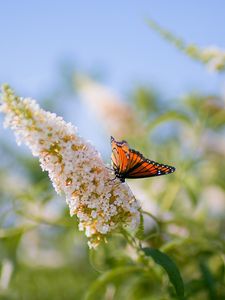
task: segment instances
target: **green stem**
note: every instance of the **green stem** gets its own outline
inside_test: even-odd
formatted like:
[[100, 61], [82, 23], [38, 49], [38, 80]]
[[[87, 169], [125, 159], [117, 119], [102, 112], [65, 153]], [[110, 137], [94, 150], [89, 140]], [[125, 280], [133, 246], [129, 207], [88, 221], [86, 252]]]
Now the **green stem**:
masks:
[[145, 214], [152, 218], [157, 224], [161, 224], [161, 221], [155, 216], [151, 213], [143, 210], [141, 210], [141, 213]]

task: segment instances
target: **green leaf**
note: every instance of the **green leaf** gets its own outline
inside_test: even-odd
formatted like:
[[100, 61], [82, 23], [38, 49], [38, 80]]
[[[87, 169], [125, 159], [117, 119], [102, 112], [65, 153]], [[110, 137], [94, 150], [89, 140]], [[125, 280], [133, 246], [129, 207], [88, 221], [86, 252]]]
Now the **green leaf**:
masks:
[[184, 284], [178, 268], [171, 258], [169, 256], [157, 249], [151, 248], [144, 248], [142, 249], [146, 256], [148, 256], [152, 257], [155, 262], [156, 263], [162, 267], [167, 273], [169, 277], [171, 284], [174, 286], [178, 299], [184, 299]]
[[127, 267], [119, 267], [109, 271], [105, 273], [99, 277], [93, 283], [90, 287], [86, 294], [84, 298], [86, 300], [94, 300], [96, 299], [96, 295], [98, 294], [100, 289], [101, 289], [114, 279], [121, 278], [121, 276], [123, 276], [130, 273], [143, 272], [143, 268], [135, 266], [131, 266]]
[[213, 275], [208, 267], [205, 262], [201, 261], [199, 265], [200, 265], [201, 273], [202, 273], [202, 277], [205, 283], [205, 287], [208, 291], [209, 298], [210, 300], [214, 300], [218, 299], [216, 294], [215, 281]]
[[166, 112], [157, 117], [149, 124], [147, 128], [148, 130], [152, 130], [163, 123], [170, 121], [178, 121], [186, 124], [190, 124], [191, 126], [191, 122], [190, 117], [186, 114], [182, 112], [174, 111], [170, 111]]

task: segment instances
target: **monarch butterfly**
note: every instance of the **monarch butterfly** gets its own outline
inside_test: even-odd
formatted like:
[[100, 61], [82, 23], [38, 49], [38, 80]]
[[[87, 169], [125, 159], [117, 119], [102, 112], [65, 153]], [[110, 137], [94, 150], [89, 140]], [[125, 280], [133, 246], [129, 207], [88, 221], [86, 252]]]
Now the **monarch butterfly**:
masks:
[[111, 156], [112, 164], [116, 177], [119, 178], [121, 182], [125, 182], [125, 178], [143, 178], [163, 175], [171, 173], [175, 171], [174, 167], [158, 163], [154, 161], [145, 158], [142, 154], [137, 151], [130, 148], [127, 142], [123, 140], [122, 142], [117, 141], [111, 136], [112, 155]]

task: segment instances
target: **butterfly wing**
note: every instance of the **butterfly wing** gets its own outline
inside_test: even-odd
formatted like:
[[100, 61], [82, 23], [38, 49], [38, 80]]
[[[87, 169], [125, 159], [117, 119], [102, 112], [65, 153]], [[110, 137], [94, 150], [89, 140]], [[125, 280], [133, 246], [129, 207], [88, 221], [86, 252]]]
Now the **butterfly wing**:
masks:
[[129, 148], [128, 142], [124, 141], [118, 142], [111, 136], [112, 153], [111, 160], [112, 158], [112, 163], [116, 176], [123, 179], [128, 178], [143, 178], [164, 175], [169, 174], [175, 171], [174, 167], [158, 163], [154, 161], [145, 158], [142, 154], [135, 150]]
[[132, 149], [128, 149], [130, 150], [129, 161], [127, 165], [127, 168], [124, 175], [125, 178], [143, 178], [156, 176], [165, 175], [171, 173], [175, 171], [174, 167], [158, 163], [154, 161], [144, 158], [144, 156], [140, 153], [139, 152]]
[[114, 169], [117, 173], [122, 174], [126, 171], [128, 162], [129, 160], [129, 147], [126, 141], [117, 142], [112, 136], [111, 138], [112, 153], [111, 157], [112, 163]]

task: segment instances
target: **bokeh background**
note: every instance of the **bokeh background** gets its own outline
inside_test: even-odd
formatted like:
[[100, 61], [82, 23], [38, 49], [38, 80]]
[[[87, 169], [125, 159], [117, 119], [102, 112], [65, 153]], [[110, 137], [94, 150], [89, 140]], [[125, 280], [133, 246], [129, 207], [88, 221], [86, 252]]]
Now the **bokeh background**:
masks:
[[[225, 4], [220, 1], [136, 1], [34, 1], [1, 2], [0, 17], [0, 83], [8, 82], [20, 96], [32, 96], [45, 108], [60, 115], [77, 126], [81, 135], [92, 142], [101, 153], [106, 162], [110, 163], [110, 134], [119, 139], [124, 139], [149, 158], [177, 167], [176, 173], [170, 176], [128, 182], [136, 197], [141, 201], [143, 209], [158, 217], [158, 224], [150, 217], [145, 218], [145, 244], [161, 249], [175, 261], [184, 280], [187, 299], [225, 299], [224, 279], [225, 219], [225, 145], [224, 134], [225, 116], [224, 39], [225, 33], [224, 18]], [[1, 115], [0, 141], [0, 299], [82, 299], [89, 289], [92, 299], [174, 299], [174, 292], [165, 273], [152, 262], [152, 273], [125, 272], [127, 266], [139, 265], [137, 258], [121, 236], [113, 236], [106, 245], [93, 252], [88, 250], [85, 236], [77, 230], [76, 219], [70, 217], [63, 197], [58, 197], [50, 184], [46, 174], [42, 173], [37, 161], [24, 146], [17, 147], [12, 133], [3, 129], [3, 119]], [[99, 283], [96, 279], [103, 274], [110, 274]]]

